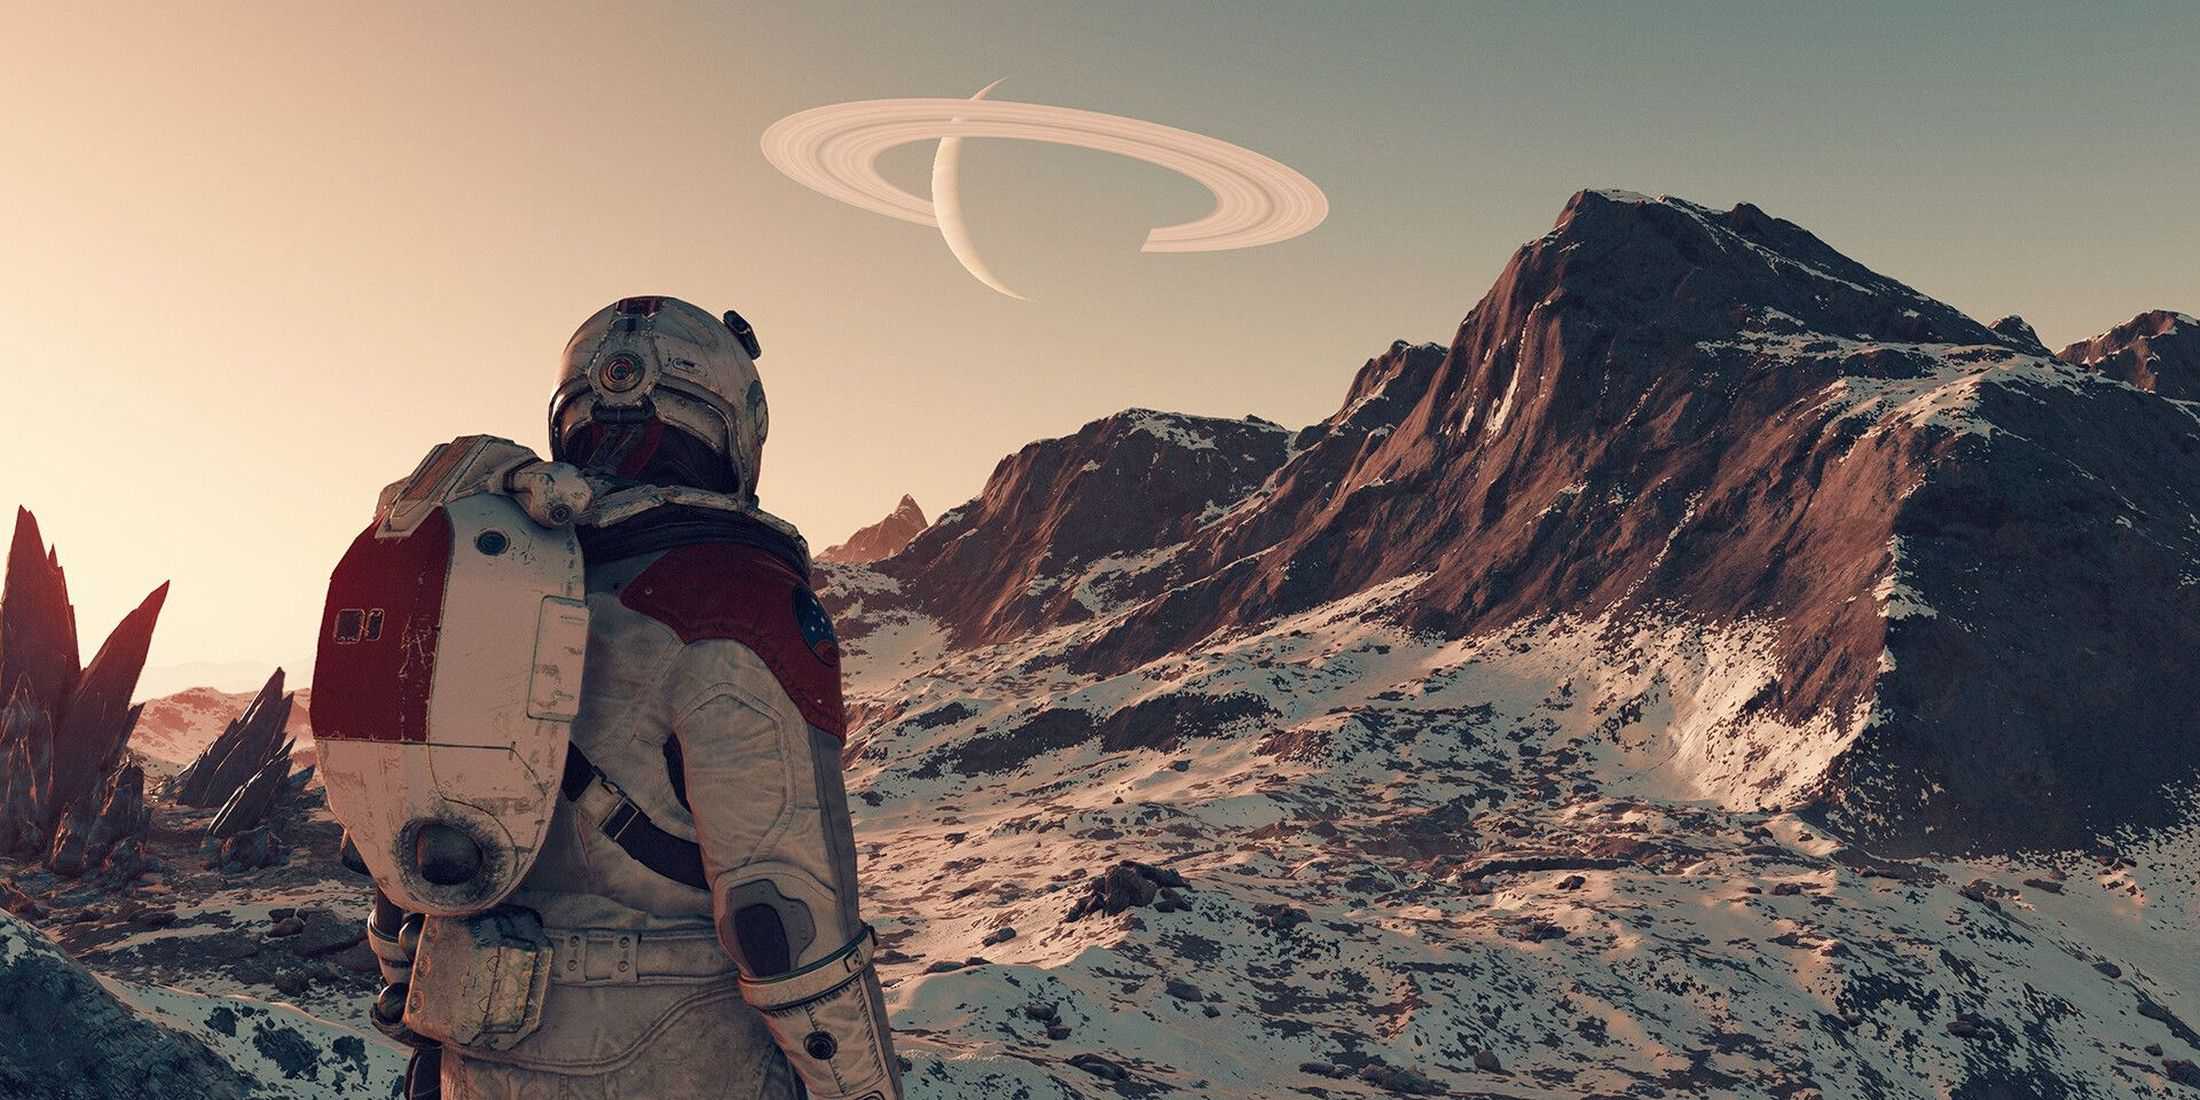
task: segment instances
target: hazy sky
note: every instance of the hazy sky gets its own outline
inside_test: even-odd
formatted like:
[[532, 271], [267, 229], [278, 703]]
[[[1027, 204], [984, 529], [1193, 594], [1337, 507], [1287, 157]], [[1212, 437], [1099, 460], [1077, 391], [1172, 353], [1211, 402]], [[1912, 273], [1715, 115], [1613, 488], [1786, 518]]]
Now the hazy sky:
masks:
[[[1062, 4], [603, 8], [291, 4], [59, 5], [0, 0], [9, 39], [0, 102], [0, 504], [28, 504], [62, 550], [89, 649], [156, 582], [175, 580], [151, 662], [307, 662], [327, 571], [366, 519], [375, 493], [440, 439], [486, 431], [538, 446], [554, 358], [577, 322], [612, 298], [661, 291], [754, 321], [773, 412], [762, 497], [823, 547], [913, 492], [932, 515], [969, 497], [1004, 453], [1129, 405], [1307, 423], [1334, 408], [1354, 368], [1395, 338], [1445, 340], [1519, 243], [1542, 233], [1573, 190], [1616, 186], [1724, 206], [1746, 199], [1981, 319], [2021, 312], [2057, 347], [2157, 306], [2199, 312], [2200, 5], [1506, 5]], [[1286, 161], [1326, 189], [1333, 213], [1312, 235], [1256, 250], [1198, 255], [1140, 255], [1145, 231], [1205, 213], [1205, 191], [1160, 169], [1060, 146], [969, 140], [961, 173], [976, 244], [1026, 303], [997, 296], [962, 272], [935, 231], [842, 206], [778, 176], [757, 151], [763, 128], [797, 109], [858, 98], [967, 95], [998, 77], [995, 97], [1121, 113], [1206, 133]], [[889, 176], [923, 194], [930, 143], [889, 155]]]

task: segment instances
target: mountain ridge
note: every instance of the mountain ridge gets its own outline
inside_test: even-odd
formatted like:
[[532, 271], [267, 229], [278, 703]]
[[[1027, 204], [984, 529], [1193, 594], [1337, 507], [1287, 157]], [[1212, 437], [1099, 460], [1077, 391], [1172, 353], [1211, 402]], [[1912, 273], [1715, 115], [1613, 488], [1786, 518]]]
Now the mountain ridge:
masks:
[[[2027, 325], [1989, 327], [1847, 258], [1802, 228], [1745, 203], [1727, 211], [1619, 192], [1582, 191], [1567, 202], [1551, 232], [1523, 246], [1446, 347], [1397, 343], [1358, 370], [1337, 413], [1199, 483], [1198, 506], [1155, 497], [1105, 548], [1056, 545], [1055, 536], [1122, 514], [1135, 484], [1097, 494], [1069, 479], [1035, 477], [1043, 456], [1074, 451], [1095, 464], [1110, 444], [1108, 417], [1004, 459], [978, 500], [950, 512], [901, 554], [871, 564], [897, 591], [874, 591], [864, 608], [929, 616], [953, 647], [1004, 642], [1104, 616], [1118, 616], [1063, 662], [1071, 672], [1109, 675], [1400, 578], [1417, 578], [1391, 609], [1410, 628], [1455, 637], [1542, 616], [1656, 610], [1717, 623], [1775, 622], [1779, 662], [1729, 735], [1747, 740], [1749, 724], [1823, 741], [1819, 775], [1736, 762], [1705, 788], [1724, 801], [1821, 808], [1849, 828], [1901, 849], [2071, 843], [2128, 820], [2169, 821], [2177, 812], [2154, 773], [2191, 774], [2200, 758], [2175, 732], [2200, 699], [2180, 688], [2136, 711], [2117, 691], [2160, 661], [2106, 636], [2059, 660], [2040, 646], [2060, 618], [2128, 622], [2162, 654], [2196, 645], [2192, 586], [2175, 584], [2200, 489], [2191, 466], [2147, 472], [2133, 449], [2193, 453], [2192, 411], [2044, 354]], [[1104, 550], [1118, 554], [1104, 600], [1043, 599], [1037, 589], [1098, 588], [1088, 576], [1050, 580], [1047, 562], [1088, 567]], [[2085, 546], [2090, 569], [2126, 580], [2104, 596], [2092, 579], [2033, 576], [2057, 545]], [[2132, 750], [2109, 762], [2085, 746], [2084, 730], [2107, 715], [2127, 728]], [[1203, 431], [1242, 432], [1266, 422], [1188, 418]], [[1993, 649], [2025, 653], [2025, 663], [1995, 665]], [[2127, 508], [2101, 509], [2105, 485]]]

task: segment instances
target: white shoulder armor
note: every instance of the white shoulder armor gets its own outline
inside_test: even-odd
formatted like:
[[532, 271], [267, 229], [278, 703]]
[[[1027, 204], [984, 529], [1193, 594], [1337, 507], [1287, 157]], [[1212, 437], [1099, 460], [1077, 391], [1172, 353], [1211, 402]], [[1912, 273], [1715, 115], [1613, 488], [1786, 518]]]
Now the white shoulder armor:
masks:
[[589, 506], [594, 491], [577, 468], [562, 462], [544, 462], [532, 451], [512, 441], [491, 435], [462, 436], [433, 448], [410, 476], [383, 489], [377, 505], [378, 538], [399, 537], [408, 533], [436, 509], [456, 499], [485, 492], [513, 497], [535, 522], [552, 528], [565, 526]]

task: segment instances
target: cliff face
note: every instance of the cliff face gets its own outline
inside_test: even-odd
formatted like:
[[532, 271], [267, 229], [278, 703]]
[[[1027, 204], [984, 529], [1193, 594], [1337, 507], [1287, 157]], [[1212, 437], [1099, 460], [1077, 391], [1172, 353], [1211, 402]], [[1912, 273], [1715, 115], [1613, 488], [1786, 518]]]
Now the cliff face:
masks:
[[983, 493], [891, 557], [875, 562], [856, 630], [886, 609], [931, 617], [952, 647], [1004, 642], [1100, 616], [1107, 620], [1064, 661], [1077, 673], [1112, 674], [1379, 586], [1401, 585], [1385, 613], [1414, 630], [1461, 638], [1541, 617], [1653, 614], [1721, 626], [1768, 624], [1776, 665], [1750, 691], [1702, 788], [1723, 800], [1815, 805], [1844, 825], [1896, 847], [2077, 843], [2114, 824], [2168, 820], [2161, 779], [2200, 772], [2200, 751], [2182, 731], [2200, 718], [2200, 691], [2176, 667], [2200, 640], [2200, 590], [2191, 579], [2200, 500], [2200, 440], [2192, 407], [2123, 383], [2102, 364], [2144, 361], [2168, 379], [2190, 325], [2156, 314], [2090, 344], [2090, 367], [2050, 358], [2021, 319], [1986, 326], [1848, 259], [1803, 229], [1745, 204], [1728, 211], [1616, 192], [1583, 192], [1568, 203], [1551, 232], [1523, 247], [1446, 347], [1395, 345], [1360, 369], [1336, 415], [1293, 435], [1263, 423], [1124, 413], [1004, 459]]

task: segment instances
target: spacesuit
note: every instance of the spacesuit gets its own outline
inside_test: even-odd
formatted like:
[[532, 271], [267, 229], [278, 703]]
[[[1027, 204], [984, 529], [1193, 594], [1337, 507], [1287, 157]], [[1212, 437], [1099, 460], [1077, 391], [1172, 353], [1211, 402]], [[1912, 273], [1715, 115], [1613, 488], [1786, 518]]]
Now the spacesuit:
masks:
[[[468, 916], [411, 916], [378, 894], [369, 935], [388, 984], [373, 1016], [384, 1030], [420, 1047], [405, 1087], [451, 1100], [690, 1098], [899, 1100], [899, 1074], [872, 957], [878, 941], [858, 913], [856, 861], [839, 758], [844, 729], [837, 649], [829, 620], [808, 587], [808, 551], [794, 528], [757, 508], [755, 486], [767, 420], [753, 331], [733, 312], [720, 319], [675, 298], [627, 298], [593, 315], [572, 338], [550, 412], [552, 463], [517, 456], [498, 481], [539, 519], [577, 522], [586, 580], [587, 653], [561, 794], [539, 854], [515, 891], [492, 911]], [[519, 1013], [531, 1026], [490, 1035], [462, 1025], [483, 990], [538, 999]], [[516, 958], [547, 959], [548, 980], [535, 995], [508, 980]]]

